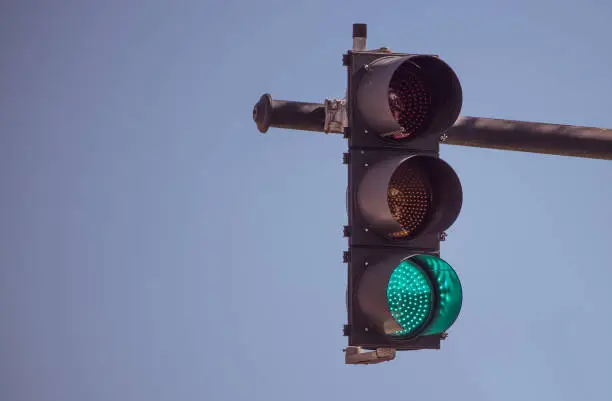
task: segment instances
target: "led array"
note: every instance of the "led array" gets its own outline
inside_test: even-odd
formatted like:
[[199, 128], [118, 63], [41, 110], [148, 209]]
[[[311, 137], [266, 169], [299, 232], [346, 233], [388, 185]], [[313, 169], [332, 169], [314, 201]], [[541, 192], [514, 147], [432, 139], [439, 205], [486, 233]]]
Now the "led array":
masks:
[[389, 280], [387, 290], [387, 298], [389, 309], [394, 320], [403, 328], [392, 335], [401, 336], [406, 336], [419, 330], [427, 321], [433, 307], [433, 289], [430, 281], [422, 269], [416, 265], [408, 261], [402, 261], [395, 269], [392, 273]]

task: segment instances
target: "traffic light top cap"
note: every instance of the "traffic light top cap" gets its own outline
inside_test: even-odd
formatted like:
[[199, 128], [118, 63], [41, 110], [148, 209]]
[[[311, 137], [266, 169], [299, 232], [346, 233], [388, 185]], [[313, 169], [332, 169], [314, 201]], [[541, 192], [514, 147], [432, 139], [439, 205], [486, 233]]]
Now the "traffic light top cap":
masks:
[[459, 115], [462, 104], [462, 89], [458, 78], [453, 70], [440, 58], [429, 55], [393, 55], [379, 57], [361, 70], [357, 89], [356, 108], [365, 124], [381, 136], [398, 139], [411, 138], [418, 135], [440, 134], [453, 125]]

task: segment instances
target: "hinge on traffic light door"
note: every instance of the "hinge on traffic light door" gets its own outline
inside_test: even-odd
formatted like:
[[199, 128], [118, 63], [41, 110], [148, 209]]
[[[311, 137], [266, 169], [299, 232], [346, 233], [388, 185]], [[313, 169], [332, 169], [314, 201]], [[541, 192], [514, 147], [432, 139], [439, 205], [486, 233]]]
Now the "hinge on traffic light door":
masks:
[[343, 254], [343, 263], [349, 263], [350, 261], [350, 252], [348, 251], [344, 251]]
[[378, 348], [374, 351], [365, 351], [360, 347], [350, 346], [344, 349], [345, 355], [345, 364], [372, 364], [394, 360], [396, 353], [396, 348]]
[[344, 226], [343, 229], [343, 236], [346, 237], [350, 237], [352, 233], [352, 229], [351, 226]]
[[347, 67], [350, 66], [352, 59], [352, 54], [343, 54], [342, 58], [342, 62], [343, 66]]
[[350, 164], [350, 154], [348, 153], [343, 153], [343, 164], [347, 164], [346, 165]]

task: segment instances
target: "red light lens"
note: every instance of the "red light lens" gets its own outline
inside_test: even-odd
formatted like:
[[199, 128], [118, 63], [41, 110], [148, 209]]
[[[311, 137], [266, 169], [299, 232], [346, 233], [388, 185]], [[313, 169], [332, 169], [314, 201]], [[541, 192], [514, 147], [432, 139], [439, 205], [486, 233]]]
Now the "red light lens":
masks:
[[416, 70], [416, 66], [411, 63], [405, 63], [395, 72], [391, 80], [388, 93], [389, 105], [394, 118], [403, 130], [392, 135], [393, 139], [403, 139], [417, 134], [425, 128], [427, 123], [432, 103], [430, 94], [423, 79], [419, 75]]

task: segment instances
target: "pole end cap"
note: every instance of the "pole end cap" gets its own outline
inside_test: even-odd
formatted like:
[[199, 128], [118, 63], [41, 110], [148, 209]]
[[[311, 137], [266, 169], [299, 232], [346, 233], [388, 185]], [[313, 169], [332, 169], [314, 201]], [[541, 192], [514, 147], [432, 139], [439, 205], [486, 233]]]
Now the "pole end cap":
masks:
[[264, 94], [255, 105], [253, 109], [253, 119], [257, 126], [258, 130], [262, 133], [266, 133], [270, 126], [270, 122], [272, 113], [272, 98], [270, 94]]

